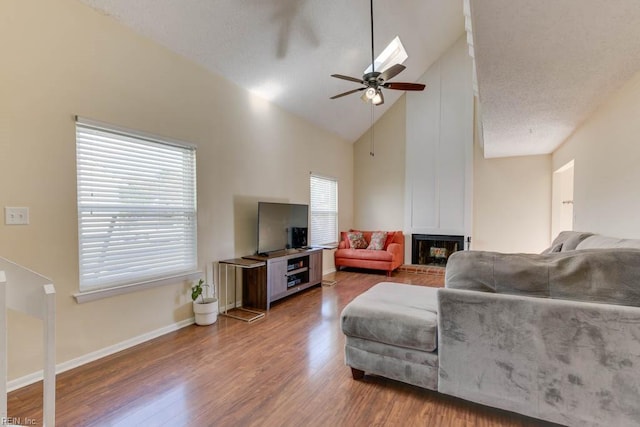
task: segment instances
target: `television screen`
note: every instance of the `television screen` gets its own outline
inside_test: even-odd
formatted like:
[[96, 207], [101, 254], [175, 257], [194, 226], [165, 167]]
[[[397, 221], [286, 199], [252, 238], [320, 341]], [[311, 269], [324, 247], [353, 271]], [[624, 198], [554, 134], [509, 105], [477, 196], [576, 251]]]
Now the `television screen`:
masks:
[[258, 253], [261, 254], [292, 248], [298, 248], [307, 246], [308, 214], [308, 205], [281, 203], [258, 202]]

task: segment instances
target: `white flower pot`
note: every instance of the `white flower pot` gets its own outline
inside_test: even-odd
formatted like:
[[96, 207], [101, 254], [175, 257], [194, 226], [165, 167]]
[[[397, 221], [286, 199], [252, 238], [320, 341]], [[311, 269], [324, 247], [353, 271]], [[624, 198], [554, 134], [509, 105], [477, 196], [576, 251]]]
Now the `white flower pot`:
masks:
[[199, 300], [193, 302], [193, 309], [195, 316], [195, 323], [198, 325], [210, 325], [216, 322], [218, 314], [218, 302], [217, 298], [205, 298], [204, 303]]

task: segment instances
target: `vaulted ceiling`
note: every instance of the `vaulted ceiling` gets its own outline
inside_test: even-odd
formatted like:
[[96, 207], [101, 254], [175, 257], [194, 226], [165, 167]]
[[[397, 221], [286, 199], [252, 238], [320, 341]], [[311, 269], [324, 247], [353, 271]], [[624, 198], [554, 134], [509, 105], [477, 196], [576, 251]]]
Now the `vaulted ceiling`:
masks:
[[485, 157], [497, 157], [551, 153], [615, 90], [640, 70], [640, 0], [471, 0], [470, 7], [472, 43], [475, 56], [483, 132]]
[[[355, 94], [334, 100], [328, 98], [359, 86], [354, 83], [332, 78], [331, 73], [360, 77], [371, 61], [370, 10], [369, 0], [123, 0], [81, 0], [87, 4], [113, 17], [125, 25], [289, 111], [350, 141], [356, 141], [371, 125], [371, 108]], [[464, 19], [461, 0], [374, 0], [375, 55], [379, 54], [395, 36], [399, 35], [410, 58], [403, 64], [408, 67], [392, 81], [415, 82], [440, 55], [460, 37], [464, 35]], [[404, 92], [386, 90], [384, 104], [375, 108], [376, 117], [380, 117]]]
[[[550, 153], [569, 136], [606, 97], [640, 69], [640, 0], [380, 0], [374, 0], [375, 54], [379, 52], [398, 34], [409, 55], [405, 70], [393, 80], [415, 82], [443, 52], [465, 33], [463, 5], [466, 1], [468, 38], [476, 67], [485, 156], [492, 157]], [[371, 109], [354, 94], [330, 101], [330, 96], [358, 87], [355, 83], [331, 78], [334, 73], [360, 77], [370, 62], [370, 21], [368, 0], [121, 0], [81, 0], [138, 32], [256, 94], [303, 118], [350, 141], [356, 141], [371, 125]], [[384, 105], [374, 108], [376, 118], [380, 117], [403, 93], [387, 89]]]

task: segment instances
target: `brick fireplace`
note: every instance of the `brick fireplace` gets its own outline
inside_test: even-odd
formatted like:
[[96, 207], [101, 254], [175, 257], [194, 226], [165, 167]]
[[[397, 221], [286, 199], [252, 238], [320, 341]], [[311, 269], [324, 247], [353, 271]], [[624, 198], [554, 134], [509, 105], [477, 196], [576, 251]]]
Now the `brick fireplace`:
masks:
[[412, 264], [417, 265], [445, 266], [448, 258], [453, 253], [460, 250], [464, 250], [464, 236], [446, 235], [412, 234]]

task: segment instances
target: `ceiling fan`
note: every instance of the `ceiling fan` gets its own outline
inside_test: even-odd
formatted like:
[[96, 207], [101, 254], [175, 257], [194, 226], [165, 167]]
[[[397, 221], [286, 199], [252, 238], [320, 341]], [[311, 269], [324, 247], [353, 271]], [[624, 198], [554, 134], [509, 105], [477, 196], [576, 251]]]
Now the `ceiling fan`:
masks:
[[375, 71], [374, 46], [373, 15], [373, 0], [370, 1], [371, 39], [371, 72], [364, 74], [361, 79], [353, 77], [337, 74], [333, 74], [330, 76], [364, 85], [363, 87], [355, 89], [334, 96], [329, 99], [334, 99], [359, 92], [364, 91], [362, 97], [363, 101], [370, 101], [374, 105], [380, 105], [384, 103], [384, 97], [382, 92], [382, 88], [395, 90], [414, 91], [421, 91], [425, 89], [425, 84], [398, 82], [388, 82], [388, 80], [394, 77], [407, 68], [401, 64], [396, 64], [381, 72]]

